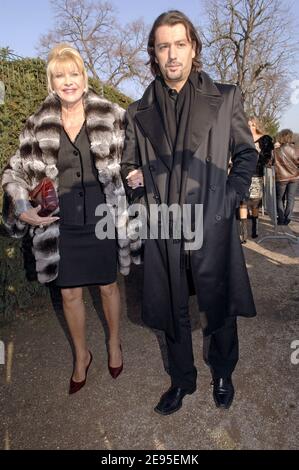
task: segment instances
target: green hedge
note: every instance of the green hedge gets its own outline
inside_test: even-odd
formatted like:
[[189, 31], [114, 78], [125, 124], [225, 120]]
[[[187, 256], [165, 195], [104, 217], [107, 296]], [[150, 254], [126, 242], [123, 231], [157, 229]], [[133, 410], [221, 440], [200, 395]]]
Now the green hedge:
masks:
[[[29, 239], [25, 238], [21, 243], [21, 241], [7, 237], [1, 226], [0, 235], [0, 257], [1, 261], [0, 276], [0, 324], [4, 324], [14, 319], [17, 313], [32, 307], [36, 304], [36, 299], [42, 296], [44, 300], [48, 295], [48, 290], [37, 281], [29, 282], [26, 277], [24, 266], [23, 254], [28, 257], [25, 246]], [[32, 276], [34, 274], [32, 271], [26, 275]], [[30, 268], [27, 264], [27, 270]]]

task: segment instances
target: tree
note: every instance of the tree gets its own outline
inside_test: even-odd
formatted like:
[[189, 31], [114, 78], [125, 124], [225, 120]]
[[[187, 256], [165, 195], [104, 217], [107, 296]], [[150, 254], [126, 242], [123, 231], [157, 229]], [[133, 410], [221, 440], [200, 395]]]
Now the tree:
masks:
[[239, 85], [243, 93], [245, 108], [248, 114], [254, 115], [262, 119], [266, 117], [268, 121], [276, 121], [288, 103], [290, 92], [288, 86], [292, 73], [295, 54], [298, 50], [295, 30], [287, 7], [283, 8], [279, 0], [209, 0], [205, 6], [208, 23], [204, 28], [208, 33], [201, 32], [205, 49], [205, 61], [209, 70], [216, 78], [225, 83], [235, 83]]
[[117, 21], [114, 8], [110, 2], [95, 2], [88, 0], [51, 0], [52, 5], [55, 12], [55, 25], [54, 30], [41, 37], [38, 49], [39, 53], [44, 57], [54, 45], [63, 42], [69, 43], [77, 49], [83, 57], [87, 69], [93, 78], [112, 86], [118, 87], [128, 80], [132, 79], [143, 85], [148, 76], [148, 70], [145, 64], [146, 41], [147, 37], [147, 28], [142, 20], [135, 21], [125, 26], [121, 26]]
[[150, 77], [150, 72], [149, 68], [145, 66], [147, 60], [146, 51], [146, 47], [148, 32], [147, 28], [142, 20], [136, 20], [128, 25], [119, 29], [114, 45], [110, 46], [107, 56], [108, 59], [106, 79], [108, 83], [116, 87], [118, 87], [123, 81], [131, 79], [143, 87], [148, 84]]
[[13, 50], [8, 47], [1, 47], [0, 50], [0, 60], [6, 60], [10, 58], [13, 54]]

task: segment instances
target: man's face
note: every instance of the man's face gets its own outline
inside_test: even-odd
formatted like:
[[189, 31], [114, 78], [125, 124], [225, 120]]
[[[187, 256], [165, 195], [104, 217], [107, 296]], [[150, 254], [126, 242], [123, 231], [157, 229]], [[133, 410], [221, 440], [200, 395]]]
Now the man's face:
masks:
[[156, 60], [165, 81], [171, 88], [175, 88], [178, 92], [187, 80], [192, 67], [192, 60], [195, 56], [194, 46], [187, 37], [186, 27], [180, 23], [173, 26], [164, 25], [157, 28], [155, 35], [155, 52]]

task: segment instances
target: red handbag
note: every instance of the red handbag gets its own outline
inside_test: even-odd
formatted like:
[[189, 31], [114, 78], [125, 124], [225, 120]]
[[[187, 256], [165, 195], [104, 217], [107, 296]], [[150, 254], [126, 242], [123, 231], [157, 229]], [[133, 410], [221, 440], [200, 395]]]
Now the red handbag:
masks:
[[53, 183], [51, 179], [46, 176], [30, 193], [30, 199], [33, 204], [31, 205], [35, 206], [41, 205], [41, 208], [38, 214], [42, 217], [48, 216], [56, 210], [58, 206], [58, 199], [56, 191]]

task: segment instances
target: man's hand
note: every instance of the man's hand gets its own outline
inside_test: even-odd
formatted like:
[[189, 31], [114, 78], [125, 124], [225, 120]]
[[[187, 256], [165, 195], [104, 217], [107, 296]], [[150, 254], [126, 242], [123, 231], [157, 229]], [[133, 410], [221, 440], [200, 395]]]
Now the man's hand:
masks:
[[144, 186], [144, 182], [142, 170], [138, 169], [130, 172], [126, 178], [128, 186], [133, 189]]
[[59, 218], [59, 217], [52, 216], [44, 217], [40, 217], [38, 214], [41, 208], [40, 204], [39, 206], [35, 207], [36, 208], [33, 207], [24, 212], [20, 214], [19, 218], [21, 221], [33, 226], [44, 226], [49, 225], [54, 222], [60, 219]]

